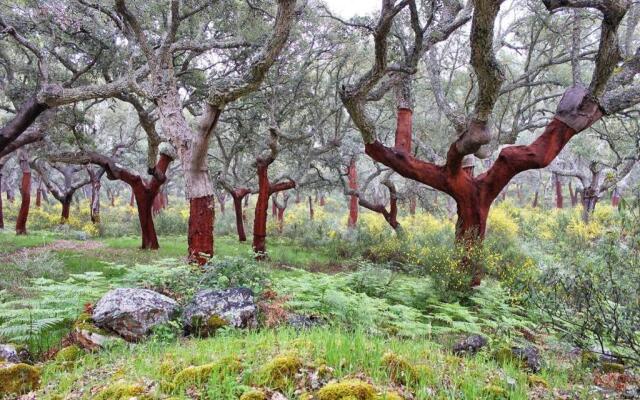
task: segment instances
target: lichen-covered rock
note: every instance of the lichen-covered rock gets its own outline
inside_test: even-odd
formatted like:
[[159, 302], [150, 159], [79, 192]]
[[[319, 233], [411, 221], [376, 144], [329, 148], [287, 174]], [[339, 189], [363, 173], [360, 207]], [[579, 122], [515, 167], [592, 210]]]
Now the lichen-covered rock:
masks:
[[31, 356], [28, 350], [25, 346], [19, 346], [11, 344], [0, 344], [0, 362], [15, 363], [31, 363]]
[[128, 341], [139, 341], [155, 326], [163, 323], [175, 317], [179, 308], [177, 302], [168, 297], [153, 291], [145, 289], [119, 288], [109, 292], [96, 304], [92, 315], [92, 319], [96, 326], [115, 332]]
[[381, 360], [383, 365], [385, 366], [391, 380], [396, 383], [405, 385], [413, 383], [418, 380], [418, 372], [415, 366], [411, 364], [408, 360], [394, 353], [388, 352], [383, 355]]
[[335, 383], [330, 383], [318, 391], [317, 396], [318, 400], [372, 400], [376, 399], [376, 390], [372, 385], [363, 381], [355, 379], [349, 379]]
[[454, 354], [458, 355], [465, 354], [474, 354], [478, 352], [482, 348], [486, 346], [488, 342], [484, 336], [475, 334], [477, 335], [472, 335], [459, 342], [454, 345], [453, 350]]
[[38, 388], [40, 381], [40, 372], [38, 368], [27, 364], [21, 363], [14, 364], [8, 363], [0, 363], [0, 398], [4, 395], [10, 395], [23, 394], [29, 392]]
[[323, 321], [319, 317], [311, 315], [292, 314], [287, 317], [287, 323], [292, 327], [296, 329], [309, 329], [317, 326], [322, 325]]
[[522, 362], [524, 367], [535, 373], [540, 371], [542, 364], [541, 357], [537, 348], [533, 346], [529, 346], [525, 347], [512, 347], [512, 353], [514, 357], [518, 359]]
[[257, 326], [257, 309], [252, 291], [247, 288], [234, 288], [225, 290], [205, 290], [199, 291], [185, 308], [183, 316], [185, 329], [188, 333], [205, 336], [211, 335], [219, 328], [227, 324], [230, 326], [238, 328], [252, 328]]

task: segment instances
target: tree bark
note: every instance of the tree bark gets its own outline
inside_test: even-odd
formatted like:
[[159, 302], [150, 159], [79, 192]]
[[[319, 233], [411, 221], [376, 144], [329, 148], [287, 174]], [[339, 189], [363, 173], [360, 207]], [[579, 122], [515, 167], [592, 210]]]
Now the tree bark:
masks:
[[267, 215], [269, 196], [268, 163], [259, 161], [257, 166], [258, 182], [258, 197], [256, 202], [253, 232], [253, 249], [256, 254], [256, 258], [260, 260], [266, 258], [266, 239]]
[[555, 194], [556, 196], [556, 208], [561, 209], [563, 208], [563, 200], [562, 187], [560, 178], [558, 174], [554, 173]]
[[410, 215], [414, 215], [416, 214], [417, 200], [415, 195], [411, 195], [409, 199], [409, 211]]
[[614, 188], [612, 192], [611, 199], [611, 203], [612, 207], [616, 208], [619, 206], [621, 198], [619, 189], [618, 188]]
[[[0, 229], [4, 229], [4, 221], [3, 206], [3, 202], [1, 192], [0, 190]], [[2, 179], [3, 175], [2, 172], [3, 164], [0, 164], [0, 189], [2, 186]]]
[[538, 202], [539, 192], [537, 189], [535, 192], [534, 199], [532, 203], [532, 208], [537, 208], [538, 206]]
[[36, 206], [37, 208], [41, 208], [42, 187], [42, 184], [43, 183], [39, 182], [38, 187], [36, 193]]
[[2, 152], [6, 147], [20, 136], [35, 121], [37, 117], [49, 108], [46, 104], [38, 102], [37, 97], [35, 95], [28, 98], [20, 108], [13, 118], [4, 126], [0, 130], [0, 152]]
[[583, 190], [582, 199], [583, 210], [582, 211], [582, 219], [585, 224], [589, 224], [591, 216], [595, 210], [596, 205], [599, 199], [597, 192], [593, 187], [588, 187]]
[[[357, 225], [358, 215], [358, 197], [354, 195], [351, 195], [349, 201], [349, 209], [348, 228], [353, 229]], [[354, 191], [358, 191], [357, 172], [356, 165], [356, 161], [355, 157], [351, 159], [347, 172], [348, 176], [348, 181], [349, 189]]]
[[309, 216], [311, 221], [315, 220], [314, 219], [314, 214], [313, 201], [311, 196], [308, 196], [309, 212]]
[[22, 177], [20, 189], [21, 199], [21, 204], [16, 223], [16, 235], [27, 235], [27, 223], [30, 203], [31, 181], [31, 173], [28, 161], [26, 155], [21, 155], [19, 161], [22, 172]]
[[244, 226], [244, 220], [245, 216], [243, 210], [242, 204], [242, 200], [250, 193], [249, 189], [243, 188], [241, 189], [235, 189], [231, 194], [233, 200], [238, 238], [241, 243], [247, 241]]
[[213, 229], [215, 215], [214, 206], [214, 196], [210, 196], [190, 198], [190, 212], [188, 224], [188, 234], [189, 256], [190, 260], [196, 262], [200, 265], [204, 265], [209, 257], [213, 255], [214, 248]]
[[91, 195], [90, 214], [91, 222], [95, 224], [100, 224], [100, 197], [101, 183], [100, 179], [92, 179], [91, 184]]
[[574, 207], [578, 205], [578, 195], [577, 191], [574, 191], [571, 181], [569, 181], [568, 186], [570, 197], [571, 202], [571, 206]]
[[134, 207], [135, 195], [133, 191], [134, 190], [132, 190], [130, 198], [129, 206], [132, 207]]
[[70, 208], [73, 197], [73, 192], [65, 195], [61, 202], [62, 208], [60, 223], [62, 225], [63, 225], [67, 224], [69, 219], [70, 213]]

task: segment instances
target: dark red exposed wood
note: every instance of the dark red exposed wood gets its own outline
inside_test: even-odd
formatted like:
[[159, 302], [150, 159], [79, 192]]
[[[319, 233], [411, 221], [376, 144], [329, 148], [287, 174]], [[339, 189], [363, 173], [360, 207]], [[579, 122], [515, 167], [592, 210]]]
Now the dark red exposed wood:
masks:
[[578, 192], [573, 189], [571, 181], [569, 181], [568, 185], [569, 195], [570, 193], [571, 206], [573, 207], [577, 206], [578, 202]]
[[561, 181], [559, 175], [554, 173], [554, 183], [555, 187], [556, 203], [556, 208], [561, 209], [563, 208], [563, 198]]
[[397, 124], [395, 138], [395, 144], [394, 149], [401, 152], [409, 153], [411, 152], [412, 138], [412, 110], [405, 108], [400, 108], [397, 112]]
[[188, 240], [189, 256], [190, 260], [196, 262], [200, 265], [204, 265], [207, 261], [207, 257], [213, 255], [213, 250], [214, 243], [213, 239], [214, 211], [214, 203], [213, 196], [205, 196], [207, 197], [194, 198], [190, 199], [190, 211], [188, 227]]
[[250, 194], [250, 190], [246, 188], [241, 188], [237, 189], [234, 189], [231, 194], [233, 201], [236, 220], [236, 224], [239, 241], [243, 242], [246, 241], [246, 235], [244, 227], [244, 220], [245, 216], [242, 207], [242, 200]]
[[20, 160], [20, 167], [22, 171], [22, 176], [20, 189], [21, 199], [21, 204], [16, 222], [16, 235], [27, 235], [27, 228], [26, 228], [30, 204], [31, 184], [31, 173], [28, 160], [25, 158]]
[[73, 193], [70, 194], [72, 195], [65, 196], [61, 203], [62, 207], [61, 217], [60, 224], [63, 225], [67, 223], [70, 215], [70, 208], [73, 197]]
[[268, 163], [264, 162], [258, 162], [257, 168], [258, 180], [258, 197], [256, 202], [253, 232], [253, 249], [256, 254], [256, 258], [260, 259], [264, 259], [266, 255], [266, 239], [267, 215], [269, 196]]
[[38, 186], [36, 193], [36, 204], [35, 204], [37, 208], [40, 208], [41, 206], [42, 188], [41, 189], [42, 184], [40, 183]]

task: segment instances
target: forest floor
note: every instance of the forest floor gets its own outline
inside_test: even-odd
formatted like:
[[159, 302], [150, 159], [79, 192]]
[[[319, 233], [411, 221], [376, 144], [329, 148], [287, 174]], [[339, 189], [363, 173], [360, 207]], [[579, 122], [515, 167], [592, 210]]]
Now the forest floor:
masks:
[[[451, 345], [462, 337], [458, 334], [411, 337], [376, 332], [366, 329], [349, 329], [330, 322], [314, 328], [299, 331], [287, 325], [250, 331], [224, 329], [212, 337], [204, 339], [182, 337], [169, 327], [154, 333], [147, 341], [136, 344], [117, 344], [95, 353], [83, 353], [71, 361], [56, 360], [55, 351], [64, 335], [57, 335], [49, 345], [54, 349], [39, 355], [38, 363], [42, 368], [41, 390], [25, 395], [23, 399], [237, 399], [245, 393], [244, 399], [394, 400], [401, 399], [554, 399], [616, 398], [615, 390], [627, 377], [623, 374], [598, 372], [581, 364], [580, 356], [542, 331], [536, 331], [535, 343], [542, 350], [543, 368], [538, 372], [527, 371], [517, 360], [495, 357], [501, 343], [491, 342], [489, 348], [471, 356], [456, 356], [451, 351]], [[82, 241], [63, 239], [55, 234], [35, 232], [23, 238], [7, 232], [0, 234], [0, 276], [7, 277], [0, 287], [10, 294], [24, 279], [39, 278], [34, 269], [61, 281], [75, 274], [101, 272], [110, 286], [119, 284], [118, 279], [136, 266], [168, 259], [184, 264], [186, 239], [174, 237], [160, 239], [161, 249], [156, 252], [139, 251], [139, 239], [129, 237]], [[266, 264], [271, 280], [277, 282], [300, 277], [302, 281], [333, 282], [353, 271], [353, 265], [347, 260], [332, 259], [321, 249], [302, 248], [288, 240], [270, 240], [270, 260]], [[220, 257], [251, 253], [250, 244], [240, 244], [232, 237], [216, 238], [216, 250]], [[29, 267], [29, 263], [50, 263], [57, 271]], [[323, 394], [318, 389], [336, 382], [334, 394]]]

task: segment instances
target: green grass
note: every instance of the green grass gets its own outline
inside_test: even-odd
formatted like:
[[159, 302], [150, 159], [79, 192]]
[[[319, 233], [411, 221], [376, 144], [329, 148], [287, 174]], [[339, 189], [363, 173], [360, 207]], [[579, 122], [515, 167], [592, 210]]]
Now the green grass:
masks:
[[31, 232], [27, 235], [17, 235], [6, 227], [4, 231], [0, 230], [0, 255], [12, 253], [26, 247], [34, 247], [43, 246], [54, 241], [58, 238], [55, 233], [40, 231]]
[[[135, 346], [124, 346], [94, 355], [87, 355], [71, 369], [54, 364], [46, 364], [43, 375], [43, 387], [51, 387], [42, 398], [77, 395], [82, 391], [85, 399], [91, 390], [121, 380], [130, 383], [156, 383], [154, 397], [173, 395], [180, 399], [189, 398], [183, 387], [172, 388], [168, 385], [175, 375], [161, 372], [161, 364], [167, 360], [179, 370], [191, 365], [201, 365], [230, 358], [240, 358], [243, 371], [238, 373], [228, 370], [213, 374], [204, 383], [193, 385], [202, 398], [217, 399], [236, 399], [252, 386], [266, 387], [269, 380], [265, 376], [264, 366], [276, 356], [283, 354], [298, 354], [309, 371], [324, 365], [333, 368], [333, 377], [339, 379], [360, 374], [370, 377], [378, 390], [393, 390], [399, 388], [381, 361], [384, 354], [390, 350], [408, 360], [419, 372], [418, 382], [407, 385], [406, 389], [415, 394], [415, 399], [487, 399], [494, 398], [483, 389], [489, 383], [509, 391], [509, 399], [528, 399], [527, 373], [509, 365], [498, 365], [488, 356], [484, 354], [463, 359], [451, 355], [437, 344], [429, 341], [405, 341], [393, 338], [373, 337], [363, 332], [347, 332], [330, 328], [320, 328], [297, 333], [290, 329], [264, 330], [253, 332], [230, 331], [218, 337], [200, 340], [187, 340], [168, 344], [152, 340]], [[543, 376], [552, 384], [566, 385], [568, 371], [556, 370]], [[301, 398], [295, 392], [300, 382], [293, 378], [280, 391], [291, 400]], [[509, 388], [506, 382], [505, 375], [515, 380], [515, 387]]]

